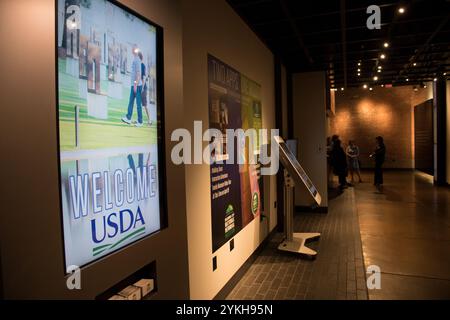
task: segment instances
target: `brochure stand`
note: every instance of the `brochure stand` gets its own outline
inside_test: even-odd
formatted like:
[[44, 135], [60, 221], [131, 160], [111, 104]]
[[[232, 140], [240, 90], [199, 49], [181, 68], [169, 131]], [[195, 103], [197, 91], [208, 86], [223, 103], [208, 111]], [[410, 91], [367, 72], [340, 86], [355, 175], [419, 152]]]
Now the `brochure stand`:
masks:
[[285, 240], [279, 245], [278, 249], [282, 251], [287, 251], [313, 257], [317, 256], [317, 252], [307, 247], [306, 248], [306, 243], [320, 238], [321, 234], [319, 233], [294, 233], [293, 228], [293, 222], [294, 206], [293, 208], [294, 191], [295, 185], [301, 183], [305, 184], [312, 197], [315, 199], [316, 203], [320, 205], [321, 201], [321, 197], [314, 185], [305, 172], [294, 155], [289, 149], [281, 137], [275, 137], [275, 140], [279, 146], [280, 161], [285, 169], [284, 174], [284, 206], [285, 210], [284, 214], [285, 224]]

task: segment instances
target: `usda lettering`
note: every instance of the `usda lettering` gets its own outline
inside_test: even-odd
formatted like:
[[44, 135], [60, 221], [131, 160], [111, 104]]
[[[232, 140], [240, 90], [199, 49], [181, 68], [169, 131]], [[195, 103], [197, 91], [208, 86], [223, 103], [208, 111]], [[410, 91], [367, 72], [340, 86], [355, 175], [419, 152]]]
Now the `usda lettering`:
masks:
[[[139, 203], [157, 195], [157, 186], [156, 165], [149, 165], [136, 168], [130, 168], [124, 172], [118, 168], [111, 176], [109, 171], [73, 176], [69, 176], [69, 193], [71, 198], [73, 217], [74, 221], [90, 217], [91, 226], [92, 243], [97, 245], [101, 244], [107, 239], [114, 239], [117, 235], [122, 235], [131, 230], [138, 232], [144, 232], [146, 223], [143, 216]], [[96, 254], [101, 251], [102, 246], [94, 248]], [[113, 248], [125, 240], [119, 240], [118, 244], [110, 245]], [[115, 208], [118, 212], [110, 212]], [[127, 205], [129, 208], [122, 208]], [[93, 217], [91, 214], [92, 209]]]

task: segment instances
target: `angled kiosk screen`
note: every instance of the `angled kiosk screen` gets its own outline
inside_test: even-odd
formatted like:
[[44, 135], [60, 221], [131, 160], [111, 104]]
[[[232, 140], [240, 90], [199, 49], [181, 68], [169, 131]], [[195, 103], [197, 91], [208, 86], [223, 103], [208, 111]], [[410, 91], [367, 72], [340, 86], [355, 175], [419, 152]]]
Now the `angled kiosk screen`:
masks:
[[321, 203], [321, 197], [317, 189], [304, 170], [298, 161], [285, 142], [281, 137], [275, 137], [275, 142], [279, 145], [280, 155], [280, 160], [282, 164], [289, 173], [293, 178], [295, 182], [299, 184], [303, 183], [306, 187], [319, 206]]

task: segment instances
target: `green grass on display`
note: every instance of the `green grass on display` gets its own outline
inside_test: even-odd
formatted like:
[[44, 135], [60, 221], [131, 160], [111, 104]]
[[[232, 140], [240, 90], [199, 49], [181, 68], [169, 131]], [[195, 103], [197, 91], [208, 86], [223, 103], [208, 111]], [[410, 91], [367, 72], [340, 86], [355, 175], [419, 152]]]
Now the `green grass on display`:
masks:
[[[61, 151], [86, 150], [95, 150], [99, 149], [136, 146], [151, 145], [157, 143], [157, 131], [154, 124], [150, 127], [146, 126], [138, 128], [124, 123], [121, 120], [125, 115], [127, 111], [130, 88], [122, 86], [123, 94], [123, 99], [107, 98], [108, 110], [108, 119], [103, 120], [92, 117], [88, 115], [86, 99], [79, 97], [79, 79], [65, 72], [66, 68], [66, 61], [63, 59], [59, 59], [59, 109], [60, 131], [60, 145]], [[79, 140], [80, 146], [76, 150], [75, 143], [75, 108], [76, 104], [80, 109]], [[101, 87], [103, 92], [107, 92], [108, 85], [108, 81], [102, 81]], [[136, 105], [134, 111], [132, 120], [136, 121], [137, 115]], [[143, 110], [144, 124], [147, 120], [145, 111]]]

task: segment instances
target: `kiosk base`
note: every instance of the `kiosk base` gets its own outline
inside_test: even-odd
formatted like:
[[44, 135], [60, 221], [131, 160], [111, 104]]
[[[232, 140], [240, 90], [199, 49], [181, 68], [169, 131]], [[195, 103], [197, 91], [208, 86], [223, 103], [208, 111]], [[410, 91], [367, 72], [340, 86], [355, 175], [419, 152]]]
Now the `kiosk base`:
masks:
[[286, 251], [305, 255], [313, 257], [317, 256], [317, 252], [307, 247], [306, 248], [306, 243], [312, 241], [319, 239], [321, 235], [320, 233], [293, 233], [293, 240], [291, 241], [286, 240], [279, 245], [278, 249], [282, 251]]

